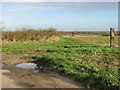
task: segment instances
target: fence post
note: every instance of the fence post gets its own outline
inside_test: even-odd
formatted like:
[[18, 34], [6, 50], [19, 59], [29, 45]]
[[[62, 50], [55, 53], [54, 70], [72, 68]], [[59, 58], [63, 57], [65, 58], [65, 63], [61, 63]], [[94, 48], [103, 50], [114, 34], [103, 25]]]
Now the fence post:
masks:
[[72, 36], [76, 35], [74, 34], [76, 33], [72, 32]]
[[114, 47], [114, 42], [115, 32], [114, 28], [110, 28], [110, 47]]

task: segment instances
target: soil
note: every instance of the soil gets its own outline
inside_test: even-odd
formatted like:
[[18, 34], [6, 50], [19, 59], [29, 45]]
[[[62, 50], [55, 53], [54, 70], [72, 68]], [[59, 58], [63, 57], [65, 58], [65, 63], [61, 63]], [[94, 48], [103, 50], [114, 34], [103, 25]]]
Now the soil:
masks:
[[2, 57], [2, 62], [6, 64], [6, 66], [2, 69], [0, 69], [1, 74], [2, 72], [2, 77], [1, 76], [0, 79], [2, 78], [2, 84], [2, 88], [86, 88], [84, 87], [86, 86], [81, 83], [74, 80], [60, 75], [60, 74], [53, 72], [48, 72], [50, 73], [44, 72], [38, 72], [36, 73], [31, 70], [27, 70], [19, 68], [16, 68], [15, 66], [16, 64], [25, 62], [27, 61], [19, 58], [25, 55], [23, 54], [11, 54], [13, 55], [7, 54], [3, 54]]

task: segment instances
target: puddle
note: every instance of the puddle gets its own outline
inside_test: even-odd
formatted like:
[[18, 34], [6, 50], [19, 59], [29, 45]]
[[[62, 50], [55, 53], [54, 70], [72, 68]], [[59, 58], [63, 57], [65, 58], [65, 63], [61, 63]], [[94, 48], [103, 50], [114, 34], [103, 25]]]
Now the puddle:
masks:
[[17, 68], [27, 69], [31, 70], [36, 73], [39, 72], [49, 72], [53, 71], [53, 65], [51, 61], [46, 59], [47, 58], [43, 58], [39, 59], [31, 63], [24, 63], [26, 62], [17, 64], [16, 65]]
[[0, 69], [4, 68], [6, 65], [4, 63], [0, 63]]
[[27, 70], [31, 70], [35, 73], [37, 73], [41, 71], [42, 71], [43, 67], [42, 66], [38, 68], [38, 64], [32, 63], [18, 63], [20, 64], [16, 64], [16, 68], [27, 69]]
[[28, 69], [34, 70], [35, 69], [37, 65], [33, 63], [21, 63], [16, 65], [17, 68]]

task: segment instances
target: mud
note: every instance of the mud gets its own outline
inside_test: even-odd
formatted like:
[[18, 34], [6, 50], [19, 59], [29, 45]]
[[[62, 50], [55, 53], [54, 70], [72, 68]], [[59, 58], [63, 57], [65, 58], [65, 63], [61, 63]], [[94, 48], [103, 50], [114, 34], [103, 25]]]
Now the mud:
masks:
[[[25, 69], [16, 67], [16, 64], [22, 63], [26, 63], [26, 60], [21, 60], [20, 57], [24, 55], [8, 55], [4, 54], [3, 57], [3, 61], [6, 65], [4, 69], [3, 68], [2, 76], [5, 78], [2, 78], [2, 87], [5, 88], [16, 88], [14, 87], [21, 88], [85, 88], [85, 84], [84, 86], [83, 83], [77, 82], [69, 78], [62, 76], [59, 74], [55, 72], [42, 72], [34, 71], [30, 69]], [[45, 67], [47, 66], [42, 66]], [[50, 66], [51, 68], [51, 65]]]

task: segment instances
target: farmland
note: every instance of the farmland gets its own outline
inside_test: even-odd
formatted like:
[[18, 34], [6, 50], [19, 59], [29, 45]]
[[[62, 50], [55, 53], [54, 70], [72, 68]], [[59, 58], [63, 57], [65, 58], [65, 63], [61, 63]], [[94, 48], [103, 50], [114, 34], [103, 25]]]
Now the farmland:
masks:
[[[108, 88], [118, 88], [119, 86], [119, 80], [120, 78], [118, 77], [119, 73], [118, 64], [119, 66], [119, 55], [120, 53], [118, 49], [119, 48], [118, 43], [118, 36], [115, 37], [115, 47], [109, 47], [109, 36], [103, 36], [100, 34], [77, 34], [73, 36], [70, 34], [60, 34], [55, 31], [48, 30], [48, 33], [47, 30], [44, 34], [38, 35], [33, 35], [39, 33], [34, 33], [31, 31], [33, 34], [26, 32], [25, 34], [20, 32], [11, 32], [8, 36], [8, 33], [3, 33], [4, 37], [2, 38], [4, 39], [2, 43], [3, 45], [2, 52], [6, 54], [16, 54], [31, 53], [29, 54], [21, 57], [21, 59], [24, 59], [29, 62], [32, 62], [36, 60], [47, 60], [53, 63], [53, 69], [57, 70], [58, 72], [63, 74], [66, 76], [74, 78], [76, 80], [84, 82], [87, 88], [93, 87], [96, 88], [101, 88], [99, 87]], [[20, 33], [26, 37], [19, 37], [17, 36], [21, 35], [18, 33]], [[29, 37], [26, 36], [31, 36]], [[32, 37], [35, 36], [37, 37]]]

